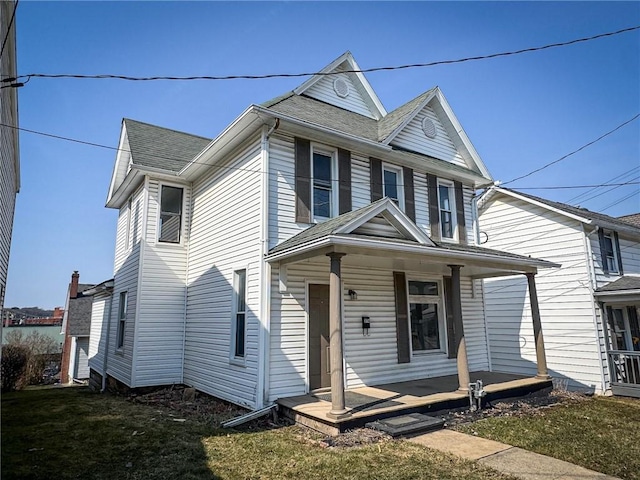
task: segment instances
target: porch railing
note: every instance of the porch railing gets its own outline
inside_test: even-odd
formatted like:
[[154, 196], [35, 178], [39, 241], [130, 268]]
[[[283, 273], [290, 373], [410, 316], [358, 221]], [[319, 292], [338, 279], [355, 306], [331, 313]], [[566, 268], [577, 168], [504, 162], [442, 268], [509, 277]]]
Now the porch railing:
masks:
[[616, 394], [636, 396], [640, 396], [640, 352], [621, 351], [615, 350], [608, 353], [612, 387], [613, 393]]

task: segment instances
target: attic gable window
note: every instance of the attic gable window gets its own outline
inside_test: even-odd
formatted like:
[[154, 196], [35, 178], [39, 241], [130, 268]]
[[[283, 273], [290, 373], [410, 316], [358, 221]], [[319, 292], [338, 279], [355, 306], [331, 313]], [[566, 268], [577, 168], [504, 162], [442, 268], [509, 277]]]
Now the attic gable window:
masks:
[[183, 188], [163, 185], [161, 189], [160, 212], [160, 217], [159, 234], [158, 238], [160, 242], [175, 243], [180, 243], [181, 225], [183, 197]]

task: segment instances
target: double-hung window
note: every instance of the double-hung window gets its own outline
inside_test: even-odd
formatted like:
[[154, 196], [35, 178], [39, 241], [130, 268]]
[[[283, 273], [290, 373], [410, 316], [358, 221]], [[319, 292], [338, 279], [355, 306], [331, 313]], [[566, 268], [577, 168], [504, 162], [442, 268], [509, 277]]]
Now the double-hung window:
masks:
[[175, 243], [180, 243], [183, 196], [183, 188], [163, 185], [161, 189], [160, 208], [160, 217], [159, 234], [158, 238], [160, 242]]
[[603, 259], [606, 263], [605, 268], [606, 271], [612, 273], [618, 273], [619, 269], [618, 262], [618, 255], [616, 249], [616, 243], [614, 239], [613, 233], [609, 231], [605, 231], [602, 240], [601, 248], [603, 249]]
[[440, 283], [435, 281], [408, 281], [409, 309], [411, 333], [411, 344], [413, 352], [426, 351], [444, 351], [444, 316]]
[[403, 180], [402, 169], [388, 165], [383, 165], [383, 194], [391, 199], [404, 211], [404, 197]]
[[126, 324], [127, 310], [128, 296], [126, 291], [120, 293], [119, 297], [118, 318], [117, 334], [116, 343], [116, 350], [121, 351], [124, 346], [125, 330]]
[[314, 219], [326, 219], [335, 216], [337, 209], [337, 188], [334, 187], [336, 166], [335, 163], [336, 153], [329, 150], [320, 149], [316, 147], [312, 147], [312, 164], [313, 186], [313, 209], [312, 214]]
[[239, 359], [244, 359], [245, 355], [246, 309], [246, 270], [242, 269], [234, 272], [234, 296], [233, 300], [232, 339], [232, 346], [233, 350], [232, 354], [232, 358]]
[[456, 231], [456, 221], [455, 214], [456, 214], [454, 185], [451, 183], [438, 180], [438, 203], [440, 219], [441, 237], [444, 239], [453, 239]]

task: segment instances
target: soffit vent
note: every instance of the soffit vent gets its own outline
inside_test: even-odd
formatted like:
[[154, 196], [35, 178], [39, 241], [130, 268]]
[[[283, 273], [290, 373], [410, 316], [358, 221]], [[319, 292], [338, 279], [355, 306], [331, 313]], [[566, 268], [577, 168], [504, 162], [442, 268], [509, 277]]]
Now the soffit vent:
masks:
[[432, 138], [432, 139], [436, 137], [437, 133], [436, 127], [433, 121], [428, 118], [424, 118], [422, 121], [422, 129], [424, 133], [428, 138]]
[[339, 97], [345, 98], [349, 95], [350, 91], [348, 83], [343, 78], [339, 77], [334, 80], [333, 85], [334, 90]]

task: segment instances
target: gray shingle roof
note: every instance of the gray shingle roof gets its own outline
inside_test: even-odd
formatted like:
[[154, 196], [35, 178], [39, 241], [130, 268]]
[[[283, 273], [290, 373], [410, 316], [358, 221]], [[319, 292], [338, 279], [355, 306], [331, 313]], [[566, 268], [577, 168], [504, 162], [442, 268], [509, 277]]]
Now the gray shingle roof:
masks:
[[[67, 318], [69, 335], [74, 336], [89, 336], [90, 332], [91, 316], [93, 297], [91, 296], [82, 296], [82, 294], [78, 294], [78, 297], [74, 299], [69, 299], [69, 310]], [[94, 284], [78, 284], [78, 293], [94, 287]]]
[[333, 129], [368, 140], [378, 141], [378, 124], [376, 120], [314, 99], [303, 95], [288, 94], [263, 104], [270, 110]]
[[636, 213], [636, 214], [627, 215], [618, 217], [618, 219], [633, 226], [638, 227], [640, 228], [640, 213]]
[[[573, 206], [559, 202], [549, 200], [539, 197], [521, 192], [513, 189], [509, 189], [504, 187], [500, 187], [501, 189], [511, 191], [517, 194], [535, 201], [537, 201], [571, 214], [585, 218], [590, 220], [597, 224], [600, 222], [613, 225], [617, 225], [626, 229], [633, 228], [635, 225], [617, 218], [600, 213], [591, 211], [587, 209]], [[640, 233], [640, 228], [637, 228], [639, 235]]]
[[149, 124], [129, 119], [124, 119], [133, 164], [163, 169], [173, 172], [178, 172], [210, 143], [210, 139]]
[[[387, 198], [383, 198], [359, 209], [346, 213], [322, 223], [316, 224], [273, 247], [269, 252], [270, 255], [285, 251], [328, 236], [336, 234], [336, 231], [356, 218], [366, 214], [377, 207], [379, 203], [384, 202]], [[441, 242], [434, 242], [436, 246], [427, 248], [443, 249], [462, 252], [484, 254], [501, 257], [508, 259], [528, 260], [532, 260], [531, 257], [470, 245], [464, 245]], [[350, 234], [341, 234], [341, 236], [346, 236], [356, 238], [374, 238], [391, 243], [401, 243], [415, 245], [419, 243], [411, 240], [380, 237], [375, 237], [366, 235]]]
[[597, 289], [596, 288], [596, 292], [610, 292], [630, 290], [640, 290], [640, 277], [630, 276], [623, 276], [617, 280]]
[[401, 125], [408, 115], [413, 114], [419, 106], [437, 87], [435, 87], [413, 99], [389, 113], [379, 121], [379, 140], [384, 141], [397, 127]]

